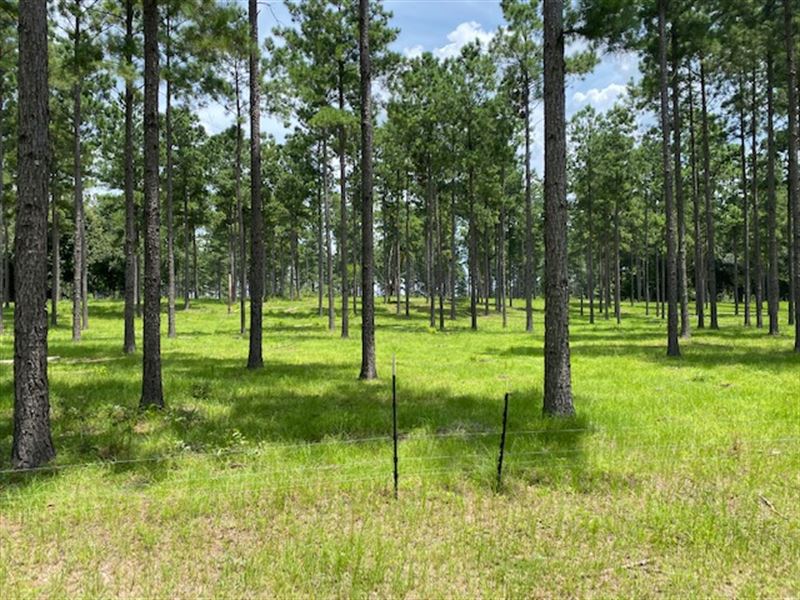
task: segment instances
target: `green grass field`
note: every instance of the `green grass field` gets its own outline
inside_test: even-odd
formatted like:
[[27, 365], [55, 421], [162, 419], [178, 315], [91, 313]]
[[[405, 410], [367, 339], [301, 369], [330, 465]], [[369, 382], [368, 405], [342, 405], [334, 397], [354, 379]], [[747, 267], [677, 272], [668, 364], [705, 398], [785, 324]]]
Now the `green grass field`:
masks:
[[[266, 306], [264, 371], [246, 372], [247, 341], [238, 335], [238, 314], [227, 315], [225, 306], [208, 300], [178, 314], [178, 339], [162, 339], [166, 411], [138, 413], [141, 355], [122, 355], [122, 304], [93, 302], [89, 329], [80, 344], [71, 343], [68, 321], [50, 334], [52, 421], [59, 468], [26, 474], [8, 473], [12, 430], [12, 335], [0, 338], [0, 596], [180, 597], [213, 596], [394, 596], [427, 597], [712, 596], [800, 596], [800, 357], [791, 352], [793, 338], [741, 327], [729, 304], [721, 306], [721, 331], [695, 331], [678, 361], [665, 357], [665, 322], [625, 303], [622, 326], [601, 319], [592, 327], [572, 309], [573, 379], [577, 417], [564, 422], [542, 419], [542, 304], [536, 304], [536, 333], [524, 334], [524, 314], [514, 305], [506, 331], [496, 313], [480, 319], [480, 331], [471, 333], [465, 312], [443, 332], [429, 330], [422, 299], [412, 307], [412, 319], [395, 316], [393, 304], [378, 303], [378, 382], [359, 383], [360, 319], [353, 319], [350, 340], [328, 332], [311, 299], [297, 303], [270, 301]], [[391, 355], [397, 354], [400, 440], [400, 497], [392, 498]], [[503, 395], [511, 393], [504, 487], [494, 489]]]

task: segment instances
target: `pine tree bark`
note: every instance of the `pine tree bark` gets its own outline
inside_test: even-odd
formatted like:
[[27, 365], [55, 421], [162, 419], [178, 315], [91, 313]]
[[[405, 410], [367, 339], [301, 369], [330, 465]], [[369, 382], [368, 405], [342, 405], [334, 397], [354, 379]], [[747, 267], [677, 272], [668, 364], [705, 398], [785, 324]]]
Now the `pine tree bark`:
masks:
[[[788, 0], [783, 0], [784, 14], [784, 35], [787, 59], [788, 87], [788, 149], [789, 153], [788, 164], [788, 174], [789, 196], [793, 226], [793, 270], [795, 277], [800, 276], [800, 174], [798, 170], [798, 149], [800, 133], [798, 129], [798, 83], [792, 3]], [[794, 321], [795, 329], [795, 338], [794, 351], [800, 353], [800, 300], [797, 296], [797, 282], [795, 278], [795, 292], [794, 303], [795, 317]]]
[[[318, 316], [322, 317], [324, 313], [323, 305], [324, 293], [324, 235], [324, 228], [322, 178], [320, 178], [317, 199], [317, 279], [318, 287], [317, 291], [318, 295]], [[320, 165], [321, 170], [325, 165]]]
[[331, 232], [330, 197], [330, 186], [328, 176], [328, 166], [327, 145], [325, 140], [322, 141], [322, 167], [323, 189], [324, 216], [326, 258], [326, 266], [328, 327], [330, 331], [335, 331], [335, 314], [333, 281], [334, 274]]
[[228, 215], [228, 271], [227, 294], [227, 313], [230, 317], [232, 313], [232, 305], [236, 297], [236, 282], [235, 231], [232, 223], [233, 218], [229, 211]]
[[776, 152], [774, 134], [774, 61], [771, 49], [767, 52], [767, 198], [768, 269], [767, 298], [769, 330], [769, 335], [779, 335], [778, 309], [779, 291], [778, 269], [777, 218], [776, 211], [777, 207], [775, 170]]
[[686, 248], [686, 234], [685, 205], [682, 166], [681, 133], [682, 125], [680, 109], [680, 75], [679, 71], [678, 44], [675, 21], [673, 18], [671, 39], [672, 47], [671, 59], [672, 63], [672, 76], [671, 80], [672, 90], [673, 136], [673, 145], [675, 184], [675, 201], [677, 212], [678, 229], [677, 233], [678, 243], [678, 291], [680, 306], [680, 337], [685, 338], [690, 338], [690, 321], [688, 303], [688, 282]]
[[526, 328], [527, 332], [533, 332], [532, 284], [533, 276], [533, 236], [532, 193], [530, 155], [531, 126], [530, 121], [530, 83], [527, 69], [524, 69], [523, 88], [525, 128], [525, 223], [525, 248], [524, 281]]
[[176, 290], [174, 224], [174, 195], [173, 150], [172, 103], [172, 74], [170, 69], [172, 56], [171, 45], [171, 21], [168, 7], [165, 24], [165, 65], [168, 77], [166, 81], [165, 141], [166, 151], [166, 201], [167, 223], [167, 279], [168, 307], [168, 338], [176, 338], [175, 314], [176, 310]]
[[[468, 224], [469, 252], [468, 262], [470, 297], [470, 307], [471, 329], [476, 331], [478, 327], [477, 314], [477, 287], [478, 283], [477, 266], [477, 236], [475, 223], [474, 172], [474, 167], [470, 164], [468, 176], [468, 185], [469, 207]], [[471, 151], [471, 142], [469, 145]]]
[[[142, 268], [142, 259], [141, 254], [142, 250], [140, 240], [140, 230], [144, 228], [143, 211], [143, 207], [135, 206], [135, 218], [137, 225], [135, 232], [134, 249], [134, 257], [135, 267], [134, 271], [135, 277], [135, 283], [134, 287], [136, 311], [136, 317], [141, 318], [143, 314], [142, 303], [142, 289], [143, 285]], [[140, 212], [142, 213], [140, 218]]]
[[[52, 232], [51, 246], [52, 248], [52, 275], [51, 304], [50, 325], [54, 328], [58, 326], [58, 303], [60, 298], [61, 292], [60, 230], [58, 204], [58, 195], [54, 188], [51, 190]], [[0, 319], [0, 332], [2, 332], [2, 319]], [[2, 166], [0, 166], [0, 177], [2, 177]], [[2, 184], [0, 184], [0, 195], [2, 195]], [[0, 143], [0, 155], [2, 155], [2, 146]]]
[[436, 285], [434, 261], [434, 234], [435, 220], [434, 215], [435, 211], [434, 207], [435, 199], [435, 185], [433, 179], [433, 173], [429, 158], [429, 163], [426, 172], [426, 194], [425, 207], [426, 211], [425, 232], [426, 239], [425, 252], [426, 282], [426, 288], [429, 312], [429, 327], [434, 328], [436, 323], [435, 308]]
[[264, 284], [264, 230], [261, 188], [260, 100], [260, 88], [258, 40], [257, 0], [249, 0], [248, 12], [250, 32], [249, 67], [250, 109], [251, 191], [251, 254], [250, 277], [250, 338], [248, 364], [248, 369], [259, 369], [263, 367], [262, 346], [262, 331]]
[[81, 2], [77, 0], [75, 4], [74, 43], [74, 51], [73, 55], [76, 79], [73, 88], [73, 137], [74, 225], [73, 274], [72, 341], [79, 341], [81, 337], [83, 315], [82, 304], [84, 250], [83, 236], [84, 231], [83, 222], [83, 193], [81, 143], [81, 109], [82, 79], [78, 71], [79, 57], [79, 41], [81, 37]]
[[489, 316], [489, 304], [492, 293], [492, 284], [491, 261], [490, 257], [491, 249], [491, 236], [488, 230], [483, 237], [485, 275], [484, 282], [484, 316]]
[[763, 327], [763, 261], [761, 249], [761, 221], [759, 205], [757, 170], [758, 172], [757, 119], [757, 86], [756, 67], [754, 63], [752, 74], [751, 90], [751, 185], [753, 241], [753, 247], [755, 263], [755, 289], [756, 311], [756, 325], [759, 329]]
[[741, 101], [739, 111], [739, 134], [742, 200], [743, 234], [744, 292], [743, 296], [744, 308], [744, 325], [749, 327], [751, 323], [750, 304], [752, 284], [751, 278], [750, 235], [750, 227], [748, 193], [745, 139], [746, 135], [744, 105], [744, 97], [745, 93], [743, 81], [740, 79], [739, 92]]
[[456, 214], [456, 198], [455, 179], [454, 177], [451, 195], [450, 213], [450, 266], [449, 270], [450, 284], [450, 319], [455, 321], [457, 314], [456, 283], [457, 254], [456, 239], [456, 229], [457, 225]]
[[372, 380], [377, 377], [375, 353], [374, 265], [373, 220], [373, 147], [371, 77], [371, 62], [369, 44], [369, 0], [359, 0], [359, 28], [361, 116], [361, 165], [362, 253], [361, 288], [362, 308], [361, 312], [362, 322], [362, 359], [360, 379]]
[[661, 286], [663, 279], [661, 275], [661, 257], [659, 248], [656, 247], [654, 266], [655, 276], [655, 312], [657, 318], [661, 318], [662, 300], [662, 288]]
[[666, 284], [668, 311], [668, 356], [679, 356], [680, 352], [678, 340], [678, 325], [677, 286], [678, 282], [677, 267], [676, 237], [677, 223], [673, 204], [672, 171], [672, 164], [670, 158], [670, 136], [671, 128], [668, 99], [667, 35], [666, 28], [667, 0], [658, 0], [658, 9], [660, 88], [660, 103], [662, 138], [662, 161], [664, 184], [664, 194], [666, 218], [667, 271]]
[[566, 153], [565, 84], [563, 13], [563, 0], [544, 0], [543, 10], [544, 32], [544, 110], [545, 132], [545, 174], [544, 179], [545, 201], [545, 287], [544, 394], [543, 411], [547, 416], [568, 416], [574, 414], [571, 385], [569, 334], [569, 302], [567, 234]]
[[605, 243], [603, 250], [603, 268], [604, 318], [605, 320], [609, 320], [611, 301], [611, 264], [610, 266], [611, 254], [609, 244]]
[[81, 240], [82, 247], [81, 282], [81, 307], [82, 311], [81, 320], [81, 326], [84, 330], [88, 329], [89, 324], [88, 303], [88, 240], [87, 221], [83, 205], [81, 208], [81, 223], [82, 227]]
[[[787, 304], [788, 318], [787, 323], [791, 326], [795, 325], [795, 305], [798, 299], [798, 288], [797, 275], [795, 263], [795, 251], [793, 241], [793, 226], [794, 220], [792, 214], [792, 206], [791, 191], [787, 192], [787, 208], [786, 235], [789, 264], [789, 296]], [[791, 184], [787, 180], [787, 187]]]
[[621, 324], [621, 274], [620, 251], [621, 242], [619, 206], [617, 201], [614, 214], [614, 305], [614, 312], [617, 325]]
[[689, 94], [690, 146], [692, 187], [694, 247], [694, 281], [696, 301], [695, 308], [697, 319], [697, 329], [704, 329], [705, 325], [704, 298], [705, 285], [703, 248], [700, 207], [699, 180], [697, 162], [696, 141], [694, 115], [694, 88], [691, 79], [688, 86]]
[[36, 468], [54, 458], [55, 452], [50, 432], [49, 393], [47, 366], [47, 243], [48, 187], [50, 164], [48, 90], [48, 49], [47, 4], [45, 0], [28, 0], [20, 3], [18, 17], [19, 50], [18, 69], [18, 126], [17, 205], [15, 249], [14, 356], [14, 408], [12, 454], [12, 466], [16, 469]]
[[[342, 313], [341, 338], [349, 338], [349, 310], [348, 249], [348, 231], [346, 181], [346, 133], [343, 125], [338, 128], [338, 139], [340, 198], [340, 236], [338, 242], [340, 257], [340, 264]], [[338, 96], [339, 110], [343, 112], [345, 108], [344, 89], [344, 63], [340, 61], [338, 67]]]
[[709, 292], [710, 314], [710, 329], [718, 329], [717, 292], [716, 262], [715, 251], [715, 224], [710, 161], [710, 138], [708, 118], [705, 69], [705, 58], [701, 56], [700, 63], [701, 110], [703, 138], [703, 158], [704, 162], [703, 175], [703, 184], [705, 200], [706, 233], [707, 249], [707, 281]]
[[5, 327], [3, 313], [3, 308], [6, 298], [7, 291], [6, 286], [6, 225], [5, 221], [4, 188], [5, 163], [4, 158], [5, 150], [4, 137], [5, 131], [4, 127], [5, 121], [5, 71], [0, 68], [0, 334], [4, 333]]
[[650, 311], [650, 302], [649, 267], [650, 255], [649, 232], [649, 222], [650, 202], [646, 195], [645, 204], [644, 227], [644, 285], [645, 307], [645, 315], [649, 317]]
[[405, 263], [406, 267], [405, 280], [405, 317], [410, 318], [410, 297], [413, 284], [413, 264], [410, 243], [410, 201], [408, 195], [408, 183], [406, 182], [404, 193], [405, 217]]
[[[506, 207], [504, 202], [500, 207], [500, 212], [498, 228], [499, 232], [498, 239], [498, 253], [499, 279], [498, 284], [500, 305], [502, 317], [502, 323], [503, 329], [507, 327], [506, 293], [507, 283], [506, 232]], [[505, 181], [505, 176], [502, 180]]]
[[[125, 93], [124, 102], [125, 106], [124, 177], [125, 213], [125, 279], [124, 302], [124, 333], [123, 350], [127, 355], [136, 351], [135, 318], [136, 270], [136, 214], [134, 192], [134, 163], [133, 120], [134, 83], [129, 75], [125, 82]], [[133, 0], [125, 0], [125, 63], [130, 72], [133, 68], [133, 31], [134, 5]]]
[[[187, 170], [184, 166], [183, 212], [184, 242], [184, 310], [190, 309], [190, 292], [193, 287], [190, 278], [190, 272], [191, 268], [190, 259], [190, 249], [194, 244], [194, 240], [190, 230], [189, 217], [189, 184]], [[195, 276], [196, 274], [196, 266], [195, 268]]]
[[734, 234], [732, 242], [733, 262], [733, 289], [734, 311], [734, 316], [739, 316], [739, 279], [738, 281], [739, 274], [738, 251], [738, 241]]
[[[242, 172], [242, 151], [243, 141], [242, 118], [241, 87], [241, 79], [237, 62], [234, 77], [234, 85], [236, 108], [236, 116], [235, 189], [237, 220], [237, 236], [239, 260], [238, 261], [238, 286], [236, 286], [236, 273], [234, 269], [234, 286], [238, 287], [240, 322], [240, 335], [244, 335], [246, 331], [246, 263], [247, 249], [245, 224], [241, 186]], [[234, 257], [237, 251], [234, 248]]]
[[594, 249], [595, 240], [594, 225], [593, 194], [593, 170], [592, 166], [591, 153], [588, 154], [586, 166], [587, 188], [587, 218], [588, 238], [586, 246], [587, 259], [587, 283], [588, 289], [587, 293], [589, 305], [589, 323], [594, 325], [595, 321], [595, 288]]
[[439, 297], [439, 329], [443, 331], [445, 328], [444, 305], [444, 300], [446, 292], [443, 239], [442, 208], [438, 194], [435, 203], [436, 242], [435, 246], [436, 250], [436, 260], [435, 264], [436, 272], [437, 289]]
[[396, 302], [395, 313], [398, 317], [401, 313], [401, 300], [402, 257], [402, 253], [400, 227], [400, 199], [398, 198], [395, 206], [394, 217], [395, 256], [395, 290]]
[[144, 243], [145, 247], [144, 270], [143, 345], [143, 380], [140, 407], [145, 408], [152, 406], [163, 409], [164, 404], [161, 368], [161, 350], [160, 325], [161, 319], [160, 274], [160, 242], [159, 167], [159, 65], [158, 32], [159, 17], [158, 0], [143, 0], [144, 56], [145, 60], [144, 79]]

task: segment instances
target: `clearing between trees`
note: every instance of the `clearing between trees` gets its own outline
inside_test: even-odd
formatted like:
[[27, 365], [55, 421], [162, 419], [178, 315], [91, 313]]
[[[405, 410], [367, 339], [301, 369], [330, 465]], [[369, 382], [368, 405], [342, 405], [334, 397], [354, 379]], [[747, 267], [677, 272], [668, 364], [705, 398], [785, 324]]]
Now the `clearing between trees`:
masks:
[[[79, 345], [71, 343], [69, 324], [51, 329], [49, 348], [53, 438], [59, 454], [53, 464], [38, 472], [8, 472], [12, 432], [12, 337], [0, 336], [0, 457], [0, 596], [171, 596], [489, 596], [664, 595], [793, 596], [800, 594], [800, 452], [800, 379], [788, 332], [775, 338], [742, 326], [729, 304], [719, 303], [720, 331], [694, 330], [679, 361], [664, 358], [662, 320], [639, 305], [622, 304], [622, 325], [600, 318], [590, 327], [574, 301], [571, 316], [572, 367], [577, 418], [556, 420], [541, 417], [542, 301], [534, 304], [534, 334], [524, 333], [524, 302], [514, 300], [507, 330], [493, 309], [472, 332], [466, 303], [444, 331], [429, 329], [426, 301], [413, 298], [410, 318], [395, 314], [395, 304], [376, 302], [378, 381], [357, 381], [361, 347], [355, 318], [349, 341], [327, 330], [327, 316], [318, 316], [315, 301], [270, 301], [265, 305], [264, 370], [244, 371], [248, 337], [238, 335], [239, 316], [216, 301], [199, 301], [179, 314], [180, 334], [162, 341], [165, 410], [139, 412], [142, 354], [124, 355], [120, 349], [123, 303], [92, 302], [93, 321]], [[400, 489], [397, 502], [392, 493], [391, 356], [397, 355]], [[495, 488], [503, 393], [511, 392], [503, 487]]]

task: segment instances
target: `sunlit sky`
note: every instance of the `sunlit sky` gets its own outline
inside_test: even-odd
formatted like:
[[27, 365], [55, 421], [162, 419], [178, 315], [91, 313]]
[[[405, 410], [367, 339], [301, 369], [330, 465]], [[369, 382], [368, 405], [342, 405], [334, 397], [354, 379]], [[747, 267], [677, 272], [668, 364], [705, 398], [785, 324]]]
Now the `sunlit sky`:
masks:
[[[499, 0], [384, 0], [384, 6], [393, 13], [392, 25], [400, 31], [392, 49], [409, 57], [429, 50], [441, 58], [457, 54], [462, 46], [476, 39], [486, 44], [503, 21]], [[570, 80], [567, 92], [567, 117], [590, 103], [603, 112], [625, 93], [627, 83], [639, 73], [636, 57], [631, 55], [606, 55], [592, 73], [580, 79]], [[278, 20], [282, 26], [292, 23], [283, 2], [270, 2], [270, 7], [262, 6], [259, 15], [259, 26], [262, 39], [269, 35]], [[219, 132], [232, 124], [233, 118], [222, 105], [212, 104], [198, 110], [201, 121], [210, 133]], [[533, 117], [535, 125], [532, 149], [533, 167], [541, 174], [543, 154], [541, 107], [537, 107]], [[287, 131], [279, 120], [263, 115], [263, 129], [281, 141]]]

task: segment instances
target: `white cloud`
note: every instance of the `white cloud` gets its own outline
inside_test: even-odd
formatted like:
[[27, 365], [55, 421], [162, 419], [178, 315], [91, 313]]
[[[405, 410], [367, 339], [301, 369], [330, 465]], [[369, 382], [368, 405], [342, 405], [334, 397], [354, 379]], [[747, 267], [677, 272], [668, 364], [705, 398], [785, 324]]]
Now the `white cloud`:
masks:
[[631, 52], [623, 52], [614, 56], [614, 63], [616, 68], [623, 72], [628, 73], [638, 69], [639, 60], [637, 55]]
[[576, 91], [572, 97], [576, 102], [581, 104], [588, 103], [592, 104], [598, 107], [606, 106], [618, 98], [628, 94], [627, 86], [623, 84], [612, 83], [602, 89], [596, 88], [592, 88], [585, 92]]
[[480, 23], [473, 21], [468, 21], [458, 25], [455, 30], [451, 31], [447, 36], [449, 43], [433, 51], [438, 58], [448, 58], [457, 56], [463, 47], [473, 41], [478, 40], [484, 46], [490, 42], [494, 36], [494, 32], [485, 31]]
[[[234, 115], [221, 104], [216, 102], [197, 109], [196, 113], [201, 124], [209, 135], [215, 135], [234, 125]], [[290, 121], [288, 128], [283, 120], [262, 112], [261, 131], [275, 137], [278, 142], [283, 142], [288, 134], [297, 123], [293, 117]], [[245, 130], [249, 133], [249, 126], [245, 120]]]
[[412, 59], [416, 58], [422, 55], [424, 51], [424, 47], [418, 44], [411, 47], [404, 48], [403, 53], [407, 58]]
[[196, 113], [201, 124], [209, 135], [215, 135], [233, 125], [234, 119], [222, 105], [216, 102], [197, 109]]

